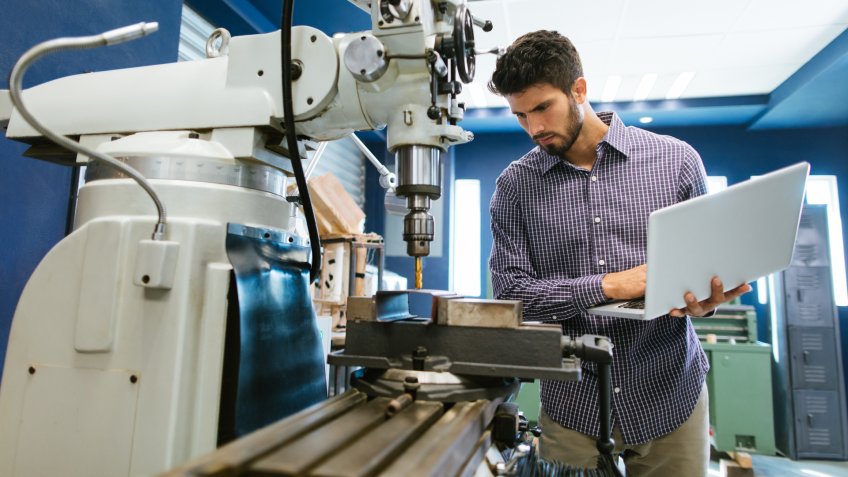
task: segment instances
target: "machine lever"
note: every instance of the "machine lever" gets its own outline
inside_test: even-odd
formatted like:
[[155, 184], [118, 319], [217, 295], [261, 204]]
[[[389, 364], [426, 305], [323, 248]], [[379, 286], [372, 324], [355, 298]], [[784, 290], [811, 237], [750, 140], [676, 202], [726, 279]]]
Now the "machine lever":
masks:
[[350, 137], [356, 146], [378, 171], [380, 175], [379, 182], [382, 187], [390, 191], [394, 192], [397, 182], [396, 175], [387, 169], [374, 155], [368, 148], [355, 134], [351, 133]]
[[502, 47], [496, 46], [488, 50], [479, 50], [475, 49], [474, 51], [475, 55], [492, 54], [497, 55], [495, 56], [500, 56], [505, 53], [505, 49]]
[[493, 25], [491, 21], [487, 20], [482, 20], [477, 18], [472, 15], [472, 21], [474, 25], [479, 27], [485, 32], [489, 32], [493, 29]]

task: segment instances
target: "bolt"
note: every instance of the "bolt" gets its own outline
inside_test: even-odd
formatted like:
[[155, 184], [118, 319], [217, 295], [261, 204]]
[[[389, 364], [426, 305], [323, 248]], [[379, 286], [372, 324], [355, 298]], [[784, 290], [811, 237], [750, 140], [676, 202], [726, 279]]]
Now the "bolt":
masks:
[[303, 63], [298, 60], [291, 60], [291, 77], [292, 81], [298, 80], [301, 76], [303, 72]]
[[424, 365], [425, 359], [428, 354], [428, 349], [422, 346], [418, 346], [413, 352], [412, 357], [413, 364], [413, 369], [419, 371], [424, 369]]

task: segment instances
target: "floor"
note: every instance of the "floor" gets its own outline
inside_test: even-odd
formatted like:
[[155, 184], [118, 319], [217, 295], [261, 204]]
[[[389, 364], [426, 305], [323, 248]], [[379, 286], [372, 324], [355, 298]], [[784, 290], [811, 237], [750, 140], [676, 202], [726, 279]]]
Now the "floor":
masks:
[[[764, 456], [754, 454], [752, 457], [754, 476], [761, 477], [848, 477], [848, 462], [844, 461], [802, 460], [794, 461], [786, 458], [774, 456]], [[720, 477], [718, 461], [713, 461], [710, 466], [709, 477]]]

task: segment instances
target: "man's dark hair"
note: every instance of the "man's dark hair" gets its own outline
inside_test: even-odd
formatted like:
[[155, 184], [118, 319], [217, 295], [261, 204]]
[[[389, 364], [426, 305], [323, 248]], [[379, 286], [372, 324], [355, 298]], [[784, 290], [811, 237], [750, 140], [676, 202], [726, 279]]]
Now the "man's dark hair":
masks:
[[502, 96], [522, 92], [534, 84], [548, 83], [569, 94], [573, 82], [584, 74], [578, 52], [570, 40], [555, 31], [541, 30], [523, 35], [516, 40], [496, 62], [496, 68], [488, 87], [491, 92]]

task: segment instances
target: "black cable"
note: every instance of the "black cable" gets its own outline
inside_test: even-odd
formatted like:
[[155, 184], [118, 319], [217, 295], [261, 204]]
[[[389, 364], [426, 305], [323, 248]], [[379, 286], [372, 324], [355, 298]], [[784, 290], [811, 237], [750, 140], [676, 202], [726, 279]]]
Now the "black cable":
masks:
[[282, 123], [286, 133], [286, 137], [301, 204], [303, 208], [312, 249], [312, 261], [310, 271], [310, 283], [314, 283], [320, 276], [321, 256], [321, 244], [316, 221], [299, 152], [294, 122], [291, 65], [291, 32], [293, 20], [293, 12], [294, 0], [283, 0], [283, 9], [281, 22], [282, 85], [284, 118]]

